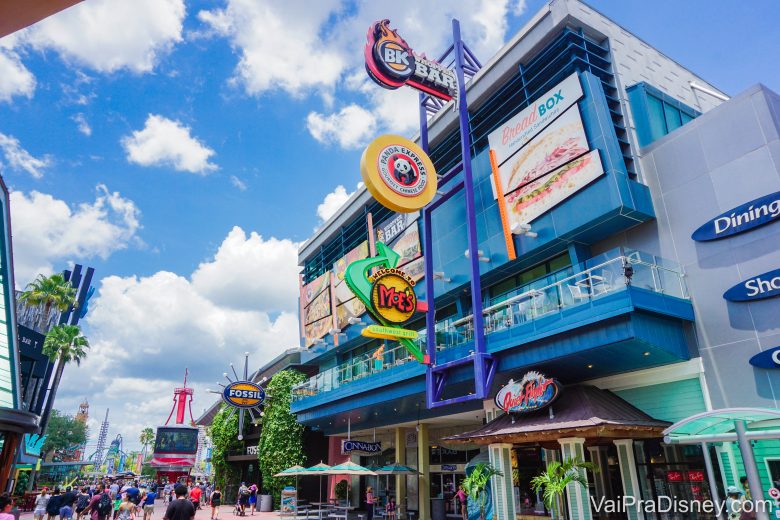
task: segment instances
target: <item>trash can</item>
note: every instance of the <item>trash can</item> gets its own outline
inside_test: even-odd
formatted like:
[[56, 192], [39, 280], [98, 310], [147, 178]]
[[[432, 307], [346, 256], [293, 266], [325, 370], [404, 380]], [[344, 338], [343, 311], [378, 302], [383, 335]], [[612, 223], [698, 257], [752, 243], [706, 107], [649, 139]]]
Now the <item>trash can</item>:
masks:
[[443, 498], [431, 498], [431, 514], [432, 520], [445, 520], [446, 516], [445, 509], [445, 502]]
[[260, 495], [260, 512], [272, 512], [273, 508], [272, 495]]

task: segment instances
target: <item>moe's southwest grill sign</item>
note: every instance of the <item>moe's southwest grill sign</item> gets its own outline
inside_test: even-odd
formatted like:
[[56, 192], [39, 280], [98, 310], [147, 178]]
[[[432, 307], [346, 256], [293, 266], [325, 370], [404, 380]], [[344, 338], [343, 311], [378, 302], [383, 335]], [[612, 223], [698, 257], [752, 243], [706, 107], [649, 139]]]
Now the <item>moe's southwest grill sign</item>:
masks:
[[726, 300], [737, 302], [743, 302], [763, 299], [780, 296], [780, 268], [752, 277], [735, 285], [725, 292], [723, 296]]
[[230, 406], [237, 408], [256, 408], [264, 403], [266, 396], [265, 390], [258, 385], [250, 381], [235, 381], [226, 386], [222, 393], [222, 400]]
[[414, 290], [415, 282], [403, 270], [391, 268], [389, 269], [381, 269], [374, 274], [371, 295], [372, 308], [389, 323], [404, 323], [413, 316], [417, 306], [417, 300]]
[[528, 413], [542, 409], [551, 404], [560, 394], [560, 386], [555, 380], [535, 371], [529, 371], [518, 381], [512, 380], [497, 393], [495, 400], [498, 407], [508, 413]]
[[393, 90], [406, 85], [446, 101], [450, 101], [457, 90], [457, 81], [454, 71], [415, 53], [397, 31], [389, 28], [390, 21], [386, 19], [374, 23], [369, 27], [364, 52], [366, 69], [371, 79], [384, 88]]
[[720, 239], [748, 231], [780, 219], [780, 192], [776, 192], [748, 202], [719, 215], [710, 220], [693, 232], [692, 239], [698, 241], [708, 241]]

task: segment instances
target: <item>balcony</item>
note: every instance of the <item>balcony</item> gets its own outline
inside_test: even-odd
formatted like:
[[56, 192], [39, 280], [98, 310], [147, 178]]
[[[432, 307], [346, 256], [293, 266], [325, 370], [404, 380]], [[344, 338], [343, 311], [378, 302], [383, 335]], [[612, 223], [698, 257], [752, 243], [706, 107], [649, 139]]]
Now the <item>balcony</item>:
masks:
[[[673, 263], [644, 253], [619, 249], [605, 254], [517, 289], [511, 294], [485, 308], [483, 314], [487, 348], [490, 353], [502, 352], [539, 339], [638, 310], [668, 317], [691, 321], [693, 314], [682, 271]], [[329, 401], [424, 374], [425, 367], [416, 362], [403, 347], [382, 348], [326, 370], [293, 388], [293, 412], [304, 411], [322, 400], [313, 398], [327, 393]], [[473, 315], [436, 322], [436, 363], [442, 363], [467, 355], [474, 336]], [[426, 333], [422, 330], [417, 341], [422, 350], [426, 349]]]

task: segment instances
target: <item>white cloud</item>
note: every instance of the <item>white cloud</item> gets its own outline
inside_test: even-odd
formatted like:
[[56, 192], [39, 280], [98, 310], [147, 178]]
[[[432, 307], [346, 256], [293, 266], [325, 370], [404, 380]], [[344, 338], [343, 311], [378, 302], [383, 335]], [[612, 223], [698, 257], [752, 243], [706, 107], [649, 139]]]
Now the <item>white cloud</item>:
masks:
[[92, 132], [91, 126], [90, 126], [83, 113], [78, 113], [71, 118], [77, 125], [78, 131], [87, 136], [91, 136]]
[[311, 135], [318, 141], [325, 144], [336, 143], [343, 148], [357, 148], [366, 143], [373, 134], [376, 126], [376, 117], [370, 112], [357, 104], [352, 104], [343, 108], [339, 112], [326, 115], [315, 112], [309, 113], [306, 120], [308, 129]]
[[150, 72], [164, 55], [170, 52], [175, 43], [181, 41], [182, 26], [185, 13], [184, 0], [136, 0], [129, 2], [106, 0], [91, 0], [76, 5], [38, 23], [22, 34], [21, 40], [37, 49], [52, 49], [58, 52], [62, 57], [101, 72], [113, 72], [124, 68], [137, 73]]
[[4, 165], [15, 171], [23, 171], [35, 178], [41, 178], [45, 169], [50, 165], [50, 161], [47, 157], [41, 158], [37, 158], [33, 156], [21, 146], [19, 140], [12, 136], [0, 133], [0, 148], [6, 163], [0, 163], [0, 167]]
[[248, 0], [228, 0], [226, 9], [199, 12], [198, 17], [216, 32], [228, 38], [240, 57], [235, 73], [235, 79], [249, 94], [260, 94], [268, 90], [280, 88], [295, 95], [312, 88], [332, 87], [338, 79], [345, 65], [342, 53], [333, 48], [331, 41], [333, 34], [332, 28], [323, 27], [323, 23], [336, 13], [341, 6], [341, 1], [337, 0], [287, 0], [283, 2]]
[[23, 96], [28, 98], [32, 98], [36, 84], [35, 77], [24, 65], [21, 61], [18, 54], [11, 49], [0, 45], [0, 101], [6, 102], [10, 102], [14, 96]]
[[298, 268], [297, 263], [297, 255], [298, 245], [290, 240], [273, 238], [265, 239], [254, 231], [248, 236], [240, 227], [234, 227], [228, 234], [212, 259], [200, 264], [192, 276], [193, 288], [217, 304], [228, 307], [240, 309], [252, 309], [266, 311], [295, 311], [297, 307]]
[[322, 203], [319, 204], [317, 208], [317, 214], [323, 223], [324, 222], [334, 215], [363, 184], [361, 181], [357, 186], [355, 191], [348, 193], [343, 185], [338, 185], [333, 192], [328, 193], [324, 198]]
[[241, 191], [246, 191], [247, 187], [246, 183], [236, 176], [231, 174], [230, 179], [230, 180], [234, 187], [235, 187]]
[[191, 136], [191, 129], [180, 122], [150, 113], [143, 129], [135, 131], [129, 136], [125, 136], [122, 140], [122, 144], [125, 149], [128, 161], [145, 166], [159, 166], [168, 165], [179, 171], [184, 171], [192, 173], [204, 174], [217, 169], [216, 165], [209, 162], [209, 158], [216, 153], [197, 139]]
[[18, 191], [11, 192], [10, 203], [14, 241], [14, 267], [17, 285], [23, 286], [40, 273], [51, 274], [54, 270], [54, 262], [60, 269], [66, 262], [83, 261], [96, 257], [105, 259], [114, 252], [125, 248], [135, 239], [140, 226], [139, 218], [140, 213], [134, 202], [121, 196], [118, 192], [110, 192], [105, 185], [97, 185], [95, 202], [80, 204], [72, 208], [65, 202], [50, 195], [34, 191], [28, 194]]
[[[107, 277], [102, 280], [85, 322], [92, 347], [82, 367], [67, 366], [57, 402], [58, 409], [74, 410], [84, 395], [88, 395], [94, 416], [99, 422], [110, 405], [111, 439], [120, 431], [130, 446], [137, 446], [137, 437], [144, 426], [163, 424], [170, 411], [173, 387], [180, 386], [185, 366], [189, 369], [188, 385], [194, 388], [193, 413], [196, 418], [217, 399], [207, 388], [216, 389], [214, 381], [221, 380], [230, 363], [243, 364], [243, 352], [250, 352], [250, 371], [261, 366], [286, 349], [298, 345], [297, 295], [297, 243], [275, 238], [265, 239], [236, 227], [229, 232], [214, 257], [203, 262], [189, 278], [172, 272], [160, 271], [149, 276]], [[97, 438], [96, 423], [92, 433], [92, 442]]]

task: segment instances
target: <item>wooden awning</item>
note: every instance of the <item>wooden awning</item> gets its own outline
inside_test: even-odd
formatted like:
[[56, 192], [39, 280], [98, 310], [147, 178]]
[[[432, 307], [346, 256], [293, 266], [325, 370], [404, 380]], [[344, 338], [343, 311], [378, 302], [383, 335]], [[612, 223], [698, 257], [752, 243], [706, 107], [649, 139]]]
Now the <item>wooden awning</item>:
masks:
[[37, 22], [84, 0], [3, 0], [0, 4], [0, 38], [29, 26]]
[[577, 385], [563, 388], [560, 397], [550, 406], [540, 411], [528, 414], [505, 414], [476, 430], [448, 437], [442, 440], [449, 442], [478, 444], [507, 443], [517, 444], [546, 442], [568, 437], [601, 438], [653, 438], [662, 437], [662, 431], [672, 423], [665, 421], [656, 420], [613, 393], [590, 385]]

